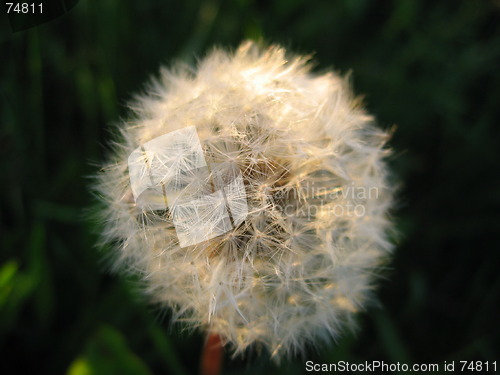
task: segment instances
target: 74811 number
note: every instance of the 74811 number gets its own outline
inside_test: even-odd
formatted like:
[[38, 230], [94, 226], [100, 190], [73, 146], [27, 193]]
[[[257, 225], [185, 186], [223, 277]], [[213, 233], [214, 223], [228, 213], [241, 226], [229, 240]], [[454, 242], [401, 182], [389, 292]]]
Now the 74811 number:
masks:
[[43, 11], [43, 3], [36, 4], [34, 3], [6, 3], [7, 9], [7, 13], [24, 13], [22, 14], [33, 13], [31, 14], [40, 13], [40, 15]]

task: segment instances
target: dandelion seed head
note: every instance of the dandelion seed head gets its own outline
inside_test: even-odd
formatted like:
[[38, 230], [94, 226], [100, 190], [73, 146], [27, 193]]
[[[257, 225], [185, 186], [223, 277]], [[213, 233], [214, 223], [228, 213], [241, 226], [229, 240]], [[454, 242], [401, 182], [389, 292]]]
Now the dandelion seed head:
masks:
[[160, 76], [131, 105], [133, 118], [121, 124], [121, 138], [99, 178], [97, 189], [105, 203], [103, 239], [116, 245], [115, 268], [141, 275], [148, 297], [173, 310], [173, 318], [191, 327], [217, 333], [238, 355], [254, 344], [266, 347], [275, 359], [303, 350], [305, 344], [334, 338], [353, 324], [353, 315], [369, 303], [377, 270], [392, 248], [387, 237], [392, 190], [388, 185], [385, 161], [387, 133], [379, 129], [353, 96], [347, 80], [333, 73], [313, 74], [307, 57], [291, 55], [277, 45], [265, 49], [247, 41], [232, 53], [218, 48], [200, 61], [196, 69], [185, 67], [161, 70]]

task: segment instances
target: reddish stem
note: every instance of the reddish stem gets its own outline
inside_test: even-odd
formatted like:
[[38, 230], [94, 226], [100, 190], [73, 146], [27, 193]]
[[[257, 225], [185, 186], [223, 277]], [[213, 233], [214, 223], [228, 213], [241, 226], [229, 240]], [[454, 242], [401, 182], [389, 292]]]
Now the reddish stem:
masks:
[[221, 375], [223, 353], [223, 348], [221, 339], [219, 335], [211, 332], [208, 336], [203, 349], [201, 361], [200, 375]]

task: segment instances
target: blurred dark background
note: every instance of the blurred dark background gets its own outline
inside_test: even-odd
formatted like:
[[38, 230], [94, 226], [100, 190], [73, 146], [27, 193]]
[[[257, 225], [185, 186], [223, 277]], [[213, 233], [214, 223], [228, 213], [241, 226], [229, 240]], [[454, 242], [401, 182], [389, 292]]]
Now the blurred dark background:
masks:
[[305, 359], [323, 362], [379, 360], [394, 363], [438, 363], [466, 360], [494, 361], [500, 359], [500, 165], [500, 1], [347, 0], [343, 1], [286, 0], [268, 1], [237, 0], [169, 1], [79, 0], [65, 14], [49, 22], [12, 33], [11, 25], [21, 29], [19, 22], [2, 14], [0, 41], [0, 373], [5, 374], [196, 374], [204, 337], [181, 332], [182, 327], [169, 324], [169, 314], [143, 301], [132, 279], [110, 274], [103, 259], [107, 250], [95, 248], [99, 227], [85, 218], [84, 211], [94, 203], [88, 189], [90, 178], [106, 158], [106, 144], [112, 137], [113, 125], [127, 115], [125, 104], [161, 66], [177, 59], [193, 62], [214, 44], [235, 47], [245, 37], [280, 43], [297, 52], [314, 52], [318, 70], [332, 68], [343, 74], [351, 73], [356, 94], [364, 94], [366, 106], [383, 128], [397, 127], [390, 145], [395, 151], [389, 162], [401, 186], [394, 222], [400, 234], [392, 263], [378, 291], [381, 304], [358, 316], [359, 331], [345, 334], [338, 342], [277, 366], [264, 356], [232, 361], [226, 358], [224, 374], [305, 374]]

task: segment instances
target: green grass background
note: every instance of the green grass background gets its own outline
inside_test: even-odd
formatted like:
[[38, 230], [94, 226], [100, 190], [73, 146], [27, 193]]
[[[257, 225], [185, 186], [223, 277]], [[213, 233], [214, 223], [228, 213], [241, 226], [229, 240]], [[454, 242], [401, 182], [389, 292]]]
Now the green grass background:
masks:
[[105, 158], [114, 123], [127, 115], [125, 103], [161, 65], [179, 59], [193, 62], [214, 44], [233, 47], [246, 37], [281, 43], [297, 52], [314, 52], [319, 69], [332, 67], [343, 74], [351, 73], [356, 92], [364, 94], [366, 105], [383, 127], [397, 126], [391, 145], [395, 152], [389, 163], [401, 184], [395, 222], [400, 235], [392, 264], [379, 288], [380, 304], [358, 317], [360, 330], [345, 334], [338, 342], [277, 366], [263, 356], [225, 362], [224, 374], [305, 374], [305, 359], [323, 362], [378, 360], [395, 363], [438, 363], [463, 360], [500, 361], [499, 323], [500, 311], [500, 1], [347, 0], [343, 1], [284, 0], [268, 1], [239, 0], [171, 1], [80, 0], [67, 14], [52, 21], [13, 33], [4, 14], [0, 31], [0, 374], [197, 374], [203, 336], [181, 332], [181, 327], [169, 324], [169, 313], [148, 304], [135, 289], [134, 280], [110, 274], [103, 260], [106, 249], [95, 249], [97, 225], [84, 219], [83, 211], [92, 204], [88, 178]]

